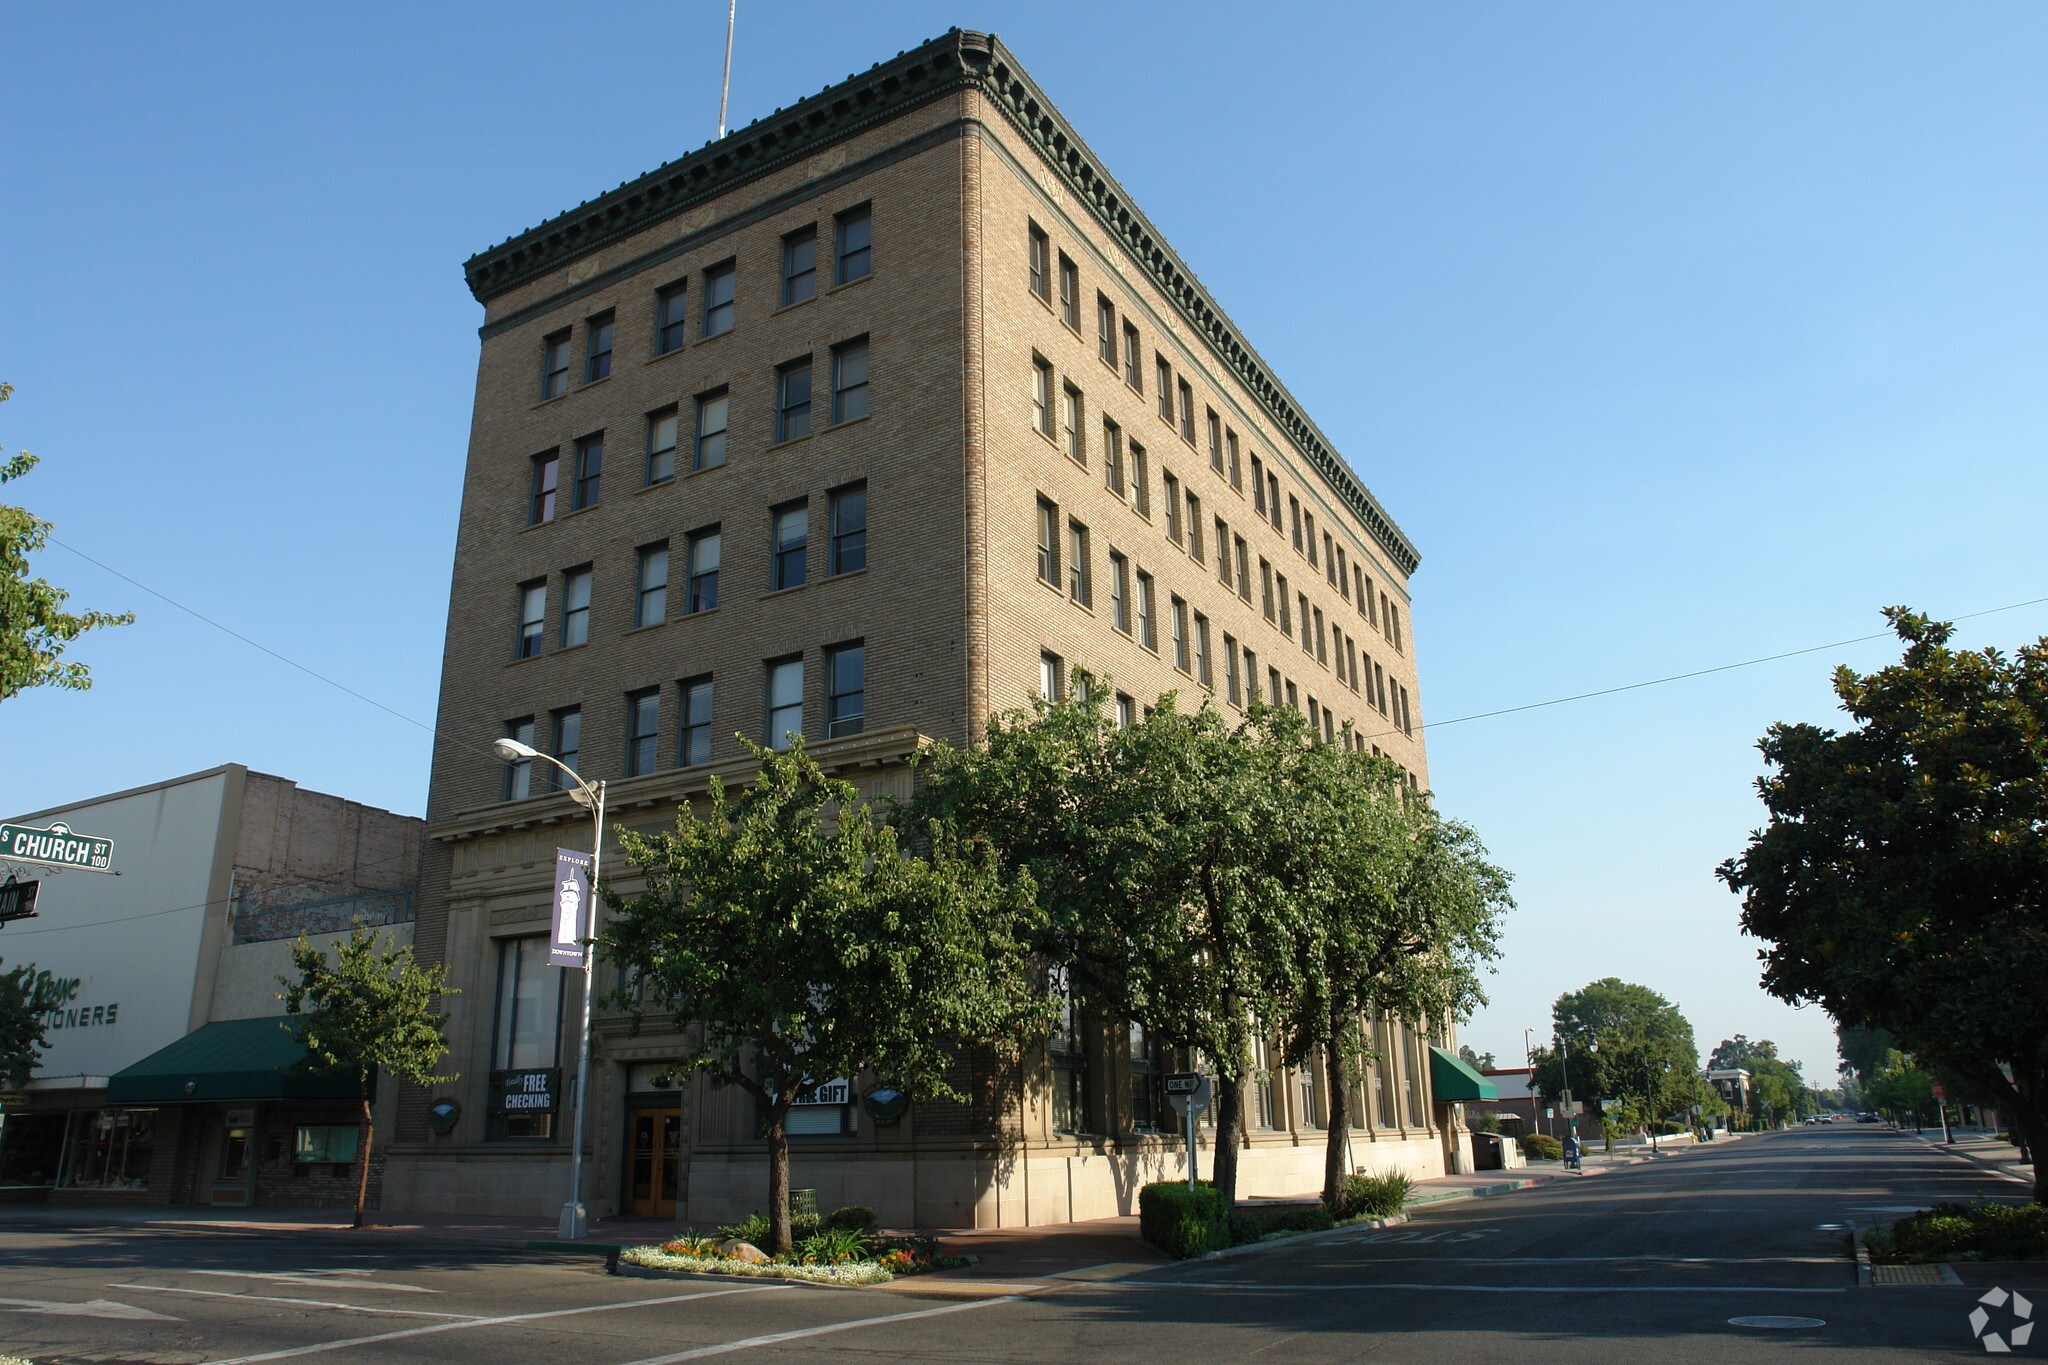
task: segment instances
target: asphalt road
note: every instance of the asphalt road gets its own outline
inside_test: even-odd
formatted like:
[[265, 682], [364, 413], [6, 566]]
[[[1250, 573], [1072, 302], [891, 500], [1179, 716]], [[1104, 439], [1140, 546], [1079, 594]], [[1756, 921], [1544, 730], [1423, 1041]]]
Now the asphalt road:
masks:
[[[1894, 1133], [1834, 1125], [1732, 1143], [1498, 1198], [1425, 1208], [1402, 1228], [1341, 1233], [1019, 1297], [945, 1298], [722, 1281], [618, 1279], [566, 1264], [409, 1248], [360, 1248], [199, 1232], [0, 1225], [0, 1347], [46, 1365], [89, 1360], [224, 1365], [262, 1362], [658, 1365], [727, 1355], [741, 1362], [963, 1361], [1160, 1362], [1256, 1360], [1409, 1362], [1655, 1360], [1659, 1365], [1950, 1359], [1985, 1354], [1968, 1321], [1982, 1289], [1938, 1285], [1858, 1288], [1845, 1225], [1943, 1199], [2023, 1197], [2024, 1190]], [[1745, 1317], [1809, 1319], [1794, 1328], [1737, 1325]], [[2048, 1332], [2011, 1355], [2048, 1354]]]

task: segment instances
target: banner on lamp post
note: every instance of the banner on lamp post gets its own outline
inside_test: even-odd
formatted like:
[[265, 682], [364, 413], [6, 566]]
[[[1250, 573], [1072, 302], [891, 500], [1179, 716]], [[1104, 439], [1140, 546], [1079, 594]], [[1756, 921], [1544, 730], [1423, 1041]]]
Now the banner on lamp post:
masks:
[[591, 853], [558, 848], [557, 853], [553, 908], [553, 927], [549, 958], [550, 965], [577, 968], [585, 967], [587, 948], [580, 940], [588, 936], [587, 928], [594, 891], [590, 883]]

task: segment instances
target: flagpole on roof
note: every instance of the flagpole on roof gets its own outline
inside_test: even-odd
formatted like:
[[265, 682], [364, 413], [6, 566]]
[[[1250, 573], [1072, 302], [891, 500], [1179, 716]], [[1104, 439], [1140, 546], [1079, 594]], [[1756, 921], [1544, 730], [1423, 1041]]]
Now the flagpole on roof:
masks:
[[728, 26], [718, 126], [718, 138], [722, 139], [726, 133], [728, 104], [732, 59], [733, 37], [737, 0], [729, 0]]

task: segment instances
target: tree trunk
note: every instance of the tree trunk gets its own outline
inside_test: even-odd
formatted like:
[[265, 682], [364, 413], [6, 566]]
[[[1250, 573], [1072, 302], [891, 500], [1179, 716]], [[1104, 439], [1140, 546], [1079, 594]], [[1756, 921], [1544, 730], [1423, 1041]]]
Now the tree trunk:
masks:
[[768, 1129], [770, 1247], [766, 1249], [772, 1254], [783, 1255], [793, 1251], [793, 1243], [789, 1195], [789, 1151], [786, 1127], [788, 1097], [784, 1096], [771, 1108]]
[[1217, 1117], [1215, 1143], [1212, 1165], [1212, 1184], [1221, 1192], [1226, 1212], [1235, 1207], [1239, 1148], [1242, 1124], [1242, 1083], [1219, 1074], [1217, 1085]]
[[1335, 1212], [1342, 1192], [1345, 1169], [1346, 1144], [1350, 1125], [1348, 1077], [1341, 1046], [1346, 1024], [1337, 1008], [1333, 1008], [1330, 1017], [1325, 1057], [1327, 1081], [1327, 1125], [1323, 1201]]
[[368, 1171], [374, 1131], [370, 1096], [366, 1085], [361, 1098], [362, 1134], [358, 1156], [358, 1177], [354, 1205], [352, 1228], [363, 1227], [367, 1190]]

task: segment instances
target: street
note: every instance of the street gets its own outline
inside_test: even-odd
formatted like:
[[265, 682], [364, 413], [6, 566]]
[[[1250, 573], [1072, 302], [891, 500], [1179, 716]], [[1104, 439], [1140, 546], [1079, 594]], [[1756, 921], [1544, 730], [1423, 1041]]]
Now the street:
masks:
[[[0, 1223], [0, 1347], [44, 1365], [96, 1359], [188, 1365], [315, 1359], [331, 1362], [591, 1362], [595, 1365], [654, 1365], [727, 1355], [750, 1361], [1226, 1361], [1584, 1361], [1593, 1357], [1709, 1362], [1949, 1359], [1982, 1354], [1967, 1319], [1983, 1289], [1947, 1285], [1858, 1287], [1845, 1226], [1946, 1199], [2022, 1198], [2024, 1191], [1898, 1133], [1839, 1124], [1714, 1145], [1649, 1163], [1488, 1199], [1421, 1208], [1404, 1227], [1343, 1232], [1114, 1278], [1062, 1280], [1043, 1293], [859, 1292], [742, 1281], [614, 1278], [569, 1264], [424, 1247], [375, 1249], [214, 1234]], [[1747, 1317], [1820, 1320], [1791, 1328], [1731, 1324]]]

